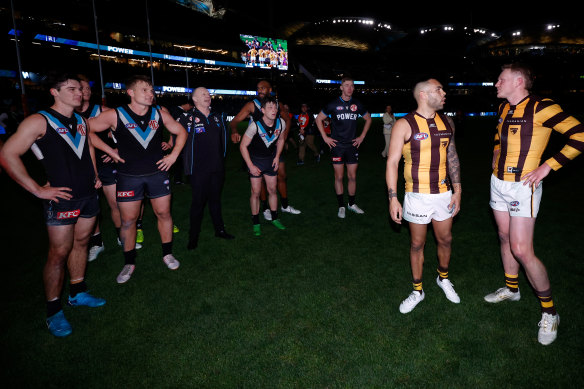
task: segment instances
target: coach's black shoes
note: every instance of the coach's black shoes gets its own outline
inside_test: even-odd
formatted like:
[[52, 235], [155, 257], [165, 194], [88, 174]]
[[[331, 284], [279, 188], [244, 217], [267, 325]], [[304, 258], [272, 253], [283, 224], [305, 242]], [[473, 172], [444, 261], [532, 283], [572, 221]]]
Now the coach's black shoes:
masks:
[[216, 237], [228, 240], [231, 240], [235, 238], [236, 237], [228, 233], [224, 230], [218, 230], [220, 231], [216, 231], [215, 235]]

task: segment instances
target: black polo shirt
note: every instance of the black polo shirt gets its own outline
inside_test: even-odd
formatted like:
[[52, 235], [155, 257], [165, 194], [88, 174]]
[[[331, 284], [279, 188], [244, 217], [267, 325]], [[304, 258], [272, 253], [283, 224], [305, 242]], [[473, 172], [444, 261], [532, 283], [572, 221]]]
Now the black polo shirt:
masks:
[[195, 107], [179, 118], [179, 123], [188, 131], [188, 136], [187, 141], [183, 149], [183, 157], [185, 170], [185, 174], [190, 175], [198, 171], [211, 172], [218, 172], [223, 171], [227, 136], [226, 129], [225, 114], [212, 112], [207, 117]]

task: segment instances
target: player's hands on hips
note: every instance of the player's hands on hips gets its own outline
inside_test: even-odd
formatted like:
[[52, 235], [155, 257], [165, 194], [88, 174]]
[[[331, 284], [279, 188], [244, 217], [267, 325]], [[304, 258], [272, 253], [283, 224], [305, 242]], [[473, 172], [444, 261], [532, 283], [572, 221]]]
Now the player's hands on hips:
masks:
[[167, 142], [162, 142], [161, 145], [163, 151], [166, 151], [171, 149], [173, 147]]
[[353, 147], [354, 146], [358, 148], [363, 141], [364, 139], [363, 135], [358, 137], [352, 140]]
[[539, 166], [539, 167], [527, 174], [521, 178], [523, 180], [523, 185], [534, 185], [535, 187], [539, 186], [540, 182], [548, 175], [551, 170], [551, 168], [546, 162]]
[[108, 163], [112, 162], [113, 164], [114, 160], [109, 155], [105, 154], [101, 156], [102, 162], [103, 163]]
[[333, 138], [329, 136], [325, 136], [323, 139], [325, 142], [331, 149], [336, 146], [336, 142]]
[[403, 211], [402, 206], [395, 196], [389, 200], [389, 209], [390, 215], [393, 221], [398, 224], [401, 224], [402, 220]]
[[118, 162], [125, 163], [125, 160], [120, 157], [117, 149], [112, 152], [113, 153], [107, 154], [114, 160], [112, 161]]
[[452, 217], [456, 216], [459, 213], [460, 209], [461, 197], [461, 193], [453, 193], [450, 204], [449, 203], [448, 208], [452, 214]]
[[175, 163], [176, 159], [177, 158], [171, 155], [173, 154], [170, 154], [164, 157], [156, 163], [158, 165], [158, 169], [162, 171], [168, 171], [173, 164]]
[[51, 187], [48, 182], [47, 185], [40, 187], [39, 191], [35, 194], [38, 198], [55, 201], [57, 204], [59, 201], [59, 199], [70, 200], [72, 197], [71, 193], [72, 189], [67, 187]]
[[233, 143], [239, 143], [241, 139], [241, 135], [238, 133], [232, 133], [231, 135], [231, 139]]

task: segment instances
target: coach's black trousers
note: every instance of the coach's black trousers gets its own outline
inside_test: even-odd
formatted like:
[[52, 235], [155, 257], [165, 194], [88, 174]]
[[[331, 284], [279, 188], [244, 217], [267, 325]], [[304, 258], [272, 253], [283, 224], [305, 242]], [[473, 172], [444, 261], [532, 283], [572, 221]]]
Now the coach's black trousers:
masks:
[[208, 202], [210, 215], [216, 232], [224, 229], [224, 224], [222, 216], [221, 203], [221, 196], [224, 180], [224, 172], [194, 171], [190, 177], [190, 181], [192, 190], [192, 200], [190, 214], [190, 230], [189, 235], [190, 241], [197, 241], [200, 233], [204, 208]]

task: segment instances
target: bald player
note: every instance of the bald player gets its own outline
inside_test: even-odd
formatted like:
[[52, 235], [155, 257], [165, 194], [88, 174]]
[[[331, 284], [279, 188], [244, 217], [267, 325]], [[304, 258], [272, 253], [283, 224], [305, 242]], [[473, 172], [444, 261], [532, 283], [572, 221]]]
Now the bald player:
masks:
[[[460, 304], [460, 299], [448, 277], [451, 250], [453, 217], [460, 211], [461, 193], [460, 165], [454, 141], [455, 128], [452, 120], [441, 112], [445, 102], [445, 92], [441, 84], [434, 79], [417, 83], [414, 89], [414, 97], [418, 105], [417, 109], [396, 122], [392, 132], [386, 169], [386, 181], [388, 188], [390, 214], [393, 221], [401, 225], [402, 218], [409, 222], [410, 236], [410, 260], [413, 283], [413, 292], [400, 304], [399, 311], [404, 314], [413, 310], [425, 297], [422, 285], [422, 278], [427, 227], [431, 222], [437, 243], [437, 252], [439, 261], [437, 283], [451, 302]], [[403, 154], [405, 160], [404, 171], [406, 185], [403, 209], [397, 197], [398, 164]]]
[[[235, 143], [241, 142], [241, 135], [237, 132], [237, 127], [239, 123], [248, 118], [252, 121], [259, 121], [263, 115], [261, 109], [261, 101], [266, 97], [272, 95], [272, 85], [266, 80], [260, 80], [257, 85], [257, 98], [245, 104], [241, 110], [230, 123], [231, 133], [231, 140]], [[277, 174], [277, 189], [280, 194], [281, 207], [281, 211], [292, 214], [299, 214], [302, 212], [288, 204], [287, 179], [285, 161], [285, 152], [281, 152], [280, 157]], [[278, 103], [279, 115], [285, 124], [285, 133], [281, 135], [284, 139], [287, 139], [291, 121], [289, 112], [285, 104]], [[263, 215], [266, 220], [272, 220], [267, 198], [268, 199], [265, 180], [262, 186], [260, 198], [264, 205], [264, 210]]]
[[[542, 317], [539, 323], [538, 340], [543, 345], [551, 344], [556, 338], [560, 319], [553, 302], [550, 283], [545, 266], [534, 252], [534, 227], [542, 195], [542, 180], [553, 170], [558, 170], [584, 150], [584, 126], [574, 118], [563, 112], [560, 106], [549, 99], [535, 96], [530, 93], [533, 82], [531, 70], [524, 64], [515, 63], [503, 66], [496, 85], [497, 97], [508, 100], [499, 106], [499, 115], [492, 166], [490, 203], [497, 225], [506, 286], [484, 297], [487, 302], [518, 301], [520, 297], [518, 282], [519, 268], [523, 267], [529, 281], [540, 301]], [[568, 138], [566, 145], [552, 157], [540, 164], [542, 154], [546, 148], [552, 129], [562, 134]]]

